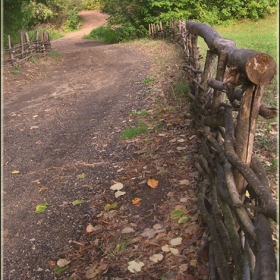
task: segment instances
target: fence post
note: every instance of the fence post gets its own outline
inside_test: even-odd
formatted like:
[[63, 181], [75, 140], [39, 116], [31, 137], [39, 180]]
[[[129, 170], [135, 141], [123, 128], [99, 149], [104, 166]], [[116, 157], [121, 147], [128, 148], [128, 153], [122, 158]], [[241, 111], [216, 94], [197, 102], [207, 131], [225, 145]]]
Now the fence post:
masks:
[[[247, 87], [247, 88], [243, 94], [241, 100], [240, 104], [240, 108], [237, 121], [236, 132], [236, 154], [240, 157], [242, 161], [248, 165], [250, 165], [252, 156], [254, 139], [257, 121], [259, 113], [259, 109], [261, 105], [261, 101], [264, 93], [264, 85], [259, 86], [252, 84]], [[243, 197], [245, 192], [246, 182], [242, 175], [237, 171], [234, 172], [236, 186], [239, 193], [240, 197]]]
[[[223, 81], [227, 62], [227, 52], [223, 50], [222, 50], [219, 56], [218, 61], [216, 77], [216, 80], [221, 81]], [[213, 99], [211, 109], [211, 113], [212, 115], [216, 114], [219, 109], [220, 105], [224, 100], [224, 94], [223, 92], [216, 89], [215, 89], [213, 93]]]
[[12, 50], [11, 43], [10, 35], [8, 35], [8, 44], [10, 56], [11, 62], [13, 66], [14, 64], [14, 59]]

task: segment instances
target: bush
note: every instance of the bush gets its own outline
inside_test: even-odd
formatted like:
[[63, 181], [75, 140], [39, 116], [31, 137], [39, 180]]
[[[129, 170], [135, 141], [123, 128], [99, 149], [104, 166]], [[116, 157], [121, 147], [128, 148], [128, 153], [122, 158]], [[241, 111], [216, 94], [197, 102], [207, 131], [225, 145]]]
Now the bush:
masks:
[[78, 15], [78, 9], [73, 5], [69, 10], [67, 14], [67, 19], [63, 29], [65, 30], [63, 31], [72, 31], [78, 29], [80, 22], [80, 17]]
[[112, 26], [108, 25], [106, 26], [101, 26], [97, 28], [92, 30], [89, 35], [86, 35], [82, 37], [85, 39], [89, 39], [101, 41], [106, 43], [111, 44], [128, 41], [134, 39], [147, 36], [147, 32], [145, 28], [141, 25], [136, 31], [136, 28], [131, 25], [125, 25], [118, 27], [113, 28]]

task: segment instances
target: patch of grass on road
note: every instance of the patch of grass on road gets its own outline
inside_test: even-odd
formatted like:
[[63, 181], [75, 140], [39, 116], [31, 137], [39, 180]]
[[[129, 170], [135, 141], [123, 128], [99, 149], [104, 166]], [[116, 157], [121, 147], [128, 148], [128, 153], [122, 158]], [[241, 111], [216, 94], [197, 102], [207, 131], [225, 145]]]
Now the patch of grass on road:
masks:
[[137, 126], [126, 129], [122, 134], [121, 137], [122, 140], [128, 139], [132, 139], [134, 137], [147, 131], [148, 127], [147, 125], [143, 123], [139, 123]]

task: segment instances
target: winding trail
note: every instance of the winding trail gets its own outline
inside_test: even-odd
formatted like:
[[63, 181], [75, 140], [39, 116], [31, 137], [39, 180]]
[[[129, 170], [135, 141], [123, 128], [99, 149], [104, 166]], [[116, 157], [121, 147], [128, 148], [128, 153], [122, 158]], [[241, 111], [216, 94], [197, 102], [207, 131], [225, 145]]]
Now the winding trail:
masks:
[[[97, 41], [83, 40], [82, 35], [89, 33], [94, 27], [104, 24], [107, 16], [95, 11], [84, 11], [80, 14], [85, 18], [83, 28], [60, 39], [51, 42], [53, 50], [63, 55], [53, 68], [45, 73], [40, 79], [22, 86], [4, 86], [4, 148], [3, 169], [4, 173], [3, 184], [3, 228], [4, 242], [2, 274], [4, 280], [27, 279], [38, 279], [43, 280], [58, 279], [53, 272], [57, 260], [62, 256], [58, 254], [68, 249], [73, 243], [81, 240], [86, 226], [90, 223], [93, 211], [99, 204], [104, 205], [105, 193], [104, 187], [110, 186], [121, 174], [125, 163], [133, 157], [132, 146], [126, 148], [119, 140], [121, 132], [127, 126], [129, 112], [141, 108], [145, 101], [144, 94], [145, 86], [142, 82], [149, 67], [144, 56], [133, 45], [107, 45]], [[41, 214], [35, 214], [36, 205], [48, 202], [48, 208]], [[76, 200], [85, 200], [84, 204], [74, 207], [72, 202]], [[82, 181], [76, 177], [80, 174], [87, 174]], [[13, 174], [16, 169], [19, 173]]]
[[108, 19], [108, 15], [106, 14], [101, 13], [98, 11], [90, 11], [84, 10], [79, 12], [79, 14], [83, 19], [83, 23], [82, 27], [78, 30], [70, 33], [67, 33], [64, 37], [54, 40], [51, 42], [53, 50], [59, 53], [70, 53], [77, 49], [81, 48], [81, 45], [86, 45], [91, 46], [90, 41], [92, 44], [92, 40], [83, 40], [82, 38], [83, 36], [88, 34], [95, 28], [99, 26], [101, 26], [105, 24], [107, 19]]

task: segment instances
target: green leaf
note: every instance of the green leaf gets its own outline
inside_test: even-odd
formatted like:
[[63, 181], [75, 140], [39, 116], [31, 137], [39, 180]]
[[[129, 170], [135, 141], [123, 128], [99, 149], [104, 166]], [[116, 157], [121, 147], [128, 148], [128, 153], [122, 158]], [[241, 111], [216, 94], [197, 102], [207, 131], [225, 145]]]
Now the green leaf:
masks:
[[71, 203], [75, 206], [81, 204], [85, 203], [84, 202], [84, 200], [76, 200]]
[[111, 209], [115, 209], [117, 206], [117, 202], [115, 202], [111, 204], [106, 204], [104, 207], [104, 211], [110, 211]]
[[185, 223], [190, 219], [188, 217], [185, 216], [181, 217], [178, 221], [178, 223]]
[[80, 174], [79, 173], [76, 177], [79, 179], [82, 179], [86, 177], [86, 174], [84, 173]]
[[59, 275], [65, 271], [70, 267], [68, 266], [64, 266], [66, 267], [56, 268], [54, 271], [55, 273]]
[[44, 211], [45, 211], [46, 207], [47, 209], [48, 203], [46, 202], [44, 203], [38, 204], [36, 207], [35, 213], [40, 213]]
[[180, 209], [176, 210], [173, 210], [171, 213], [171, 217], [174, 219], [178, 219], [184, 214], [184, 210]]

